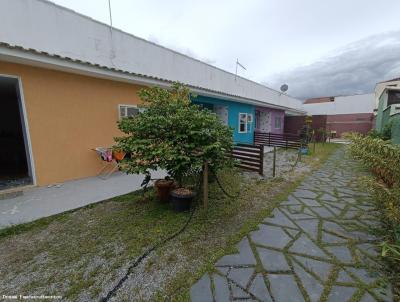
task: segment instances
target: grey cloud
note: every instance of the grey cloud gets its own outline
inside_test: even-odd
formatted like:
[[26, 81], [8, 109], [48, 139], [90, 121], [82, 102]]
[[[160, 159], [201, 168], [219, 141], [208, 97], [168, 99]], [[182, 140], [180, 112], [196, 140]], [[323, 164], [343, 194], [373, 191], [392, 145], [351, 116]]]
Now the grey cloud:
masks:
[[287, 83], [289, 86], [289, 94], [303, 99], [311, 97], [325, 96], [344, 95], [373, 92], [376, 83], [380, 81], [389, 79], [400, 76], [400, 31], [395, 31], [368, 37], [348, 45], [338, 50], [321, 60], [309, 65], [296, 68], [290, 71], [275, 75], [264, 81], [265, 84], [278, 89], [282, 83]]

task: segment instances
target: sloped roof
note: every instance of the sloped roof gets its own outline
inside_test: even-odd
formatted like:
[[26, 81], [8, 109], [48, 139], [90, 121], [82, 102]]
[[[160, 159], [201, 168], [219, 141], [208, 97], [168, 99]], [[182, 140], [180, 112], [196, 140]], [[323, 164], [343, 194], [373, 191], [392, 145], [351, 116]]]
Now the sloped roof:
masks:
[[[0, 42], [0, 61], [3, 55], [1, 51], [2, 48], [19, 51], [40, 56], [62, 60], [64, 61], [91, 67], [110, 71], [120, 73], [126, 75], [133, 76], [145, 79], [157, 81], [155, 82], [159, 83], [163, 83], [170, 84], [174, 83], [174, 81], [157, 77], [136, 73], [131, 72], [116, 68], [105, 66], [98, 64], [62, 56], [32, 49], [27, 49], [20, 46], [13, 45], [7, 44], [9, 43]], [[214, 90], [192, 85], [185, 84], [187, 87], [201, 91], [221, 95], [228, 97], [244, 100], [256, 102], [257, 101], [249, 98], [245, 98], [239, 95], [236, 95]], [[265, 103], [265, 105], [269, 105], [273, 108], [287, 109], [301, 112], [305, 110]], [[262, 106], [262, 102], [258, 102], [257, 105]]]
[[1, 47], [14, 50], [18, 50], [51, 57], [131, 75], [168, 82], [179, 81], [191, 87], [196, 87], [205, 91], [210, 91], [243, 99], [253, 100], [266, 106], [270, 105], [302, 111], [302, 101], [281, 93], [258, 83], [231, 73], [196, 59], [124, 32], [60, 6], [44, 0], [2, 0], [0, 15], [2, 22], [2, 29], [0, 33]]

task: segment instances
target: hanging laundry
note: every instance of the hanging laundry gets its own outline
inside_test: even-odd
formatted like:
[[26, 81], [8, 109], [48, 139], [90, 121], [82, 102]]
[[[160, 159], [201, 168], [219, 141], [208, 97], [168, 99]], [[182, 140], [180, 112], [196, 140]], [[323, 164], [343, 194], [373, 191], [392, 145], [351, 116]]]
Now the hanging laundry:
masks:
[[109, 162], [111, 162], [113, 158], [112, 156], [112, 152], [111, 150], [106, 148], [99, 147], [95, 149], [97, 153], [98, 153], [102, 160]]

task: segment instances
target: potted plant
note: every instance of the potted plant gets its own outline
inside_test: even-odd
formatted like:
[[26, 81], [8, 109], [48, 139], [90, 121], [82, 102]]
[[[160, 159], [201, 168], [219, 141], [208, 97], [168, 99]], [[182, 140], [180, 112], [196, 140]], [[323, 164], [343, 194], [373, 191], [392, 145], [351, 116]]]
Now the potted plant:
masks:
[[[231, 129], [220, 121], [216, 115], [210, 111], [192, 103], [194, 97], [186, 87], [178, 83], [174, 83], [170, 90], [157, 87], [143, 89], [138, 93], [146, 110], [132, 118], [126, 118], [121, 120], [118, 125], [124, 136], [115, 138], [118, 148], [133, 155], [124, 160], [123, 170], [127, 173], [144, 173], [149, 181], [150, 170], [163, 169], [176, 182], [176, 188], [171, 193], [173, 208], [178, 211], [189, 209], [195, 193], [187, 185], [189, 176], [198, 176], [202, 171], [203, 165], [206, 160], [211, 170], [216, 171], [230, 161], [225, 155], [233, 148], [233, 134]], [[166, 201], [166, 192], [174, 187], [174, 183], [170, 179], [159, 181], [155, 184], [158, 197]]]
[[156, 187], [156, 194], [159, 200], [164, 203], [168, 202], [170, 199], [170, 194], [171, 190], [175, 188], [176, 184], [173, 180], [168, 177], [167, 177], [163, 179], [158, 179], [154, 184], [155, 189]]
[[181, 187], [176, 189], [172, 190], [170, 194], [171, 196], [171, 203], [174, 210], [178, 212], [186, 211], [190, 210], [192, 201], [195, 195], [195, 191], [194, 193], [191, 189]]

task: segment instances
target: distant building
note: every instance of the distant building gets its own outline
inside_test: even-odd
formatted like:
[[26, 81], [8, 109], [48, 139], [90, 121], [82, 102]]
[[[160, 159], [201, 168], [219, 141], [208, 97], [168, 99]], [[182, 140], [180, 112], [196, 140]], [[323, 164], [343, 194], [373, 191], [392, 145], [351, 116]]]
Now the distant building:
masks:
[[[374, 122], [374, 116], [373, 112], [375, 107], [374, 93], [370, 94], [364, 94], [344, 96], [319, 97], [306, 100], [303, 105], [303, 109], [308, 113], [306, 114], [312, 116], [314, 130], [323, 129], [331, 133], [335, 137], [341, 137], [344, 132], [352, 132], [367, 133], [373, 128]], [[304, 117], [294, 116], [287, 116], [285, 119], [285, 132], [290, 133], [296, 133], [304, 123]]]
[[375, 99], [376, 121], [376, 130], [381, 134], [385, 128], [390, 125], [391, 130], [392, 142], [399, 144], [400, 142], [400, 78], [396, 78], [391, 80], [383, 82], [377, 83], [375, 90]]

